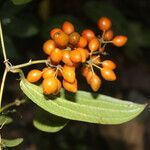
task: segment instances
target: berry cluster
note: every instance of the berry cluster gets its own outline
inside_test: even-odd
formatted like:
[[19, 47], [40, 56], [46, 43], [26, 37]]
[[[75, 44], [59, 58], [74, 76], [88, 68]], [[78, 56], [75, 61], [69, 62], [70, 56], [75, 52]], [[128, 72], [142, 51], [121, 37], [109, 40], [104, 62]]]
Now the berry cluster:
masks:
[[[67, 21], [63, 23], [61, 28], [55, 28], [50, 31], [50, 35], [51, 39], [47, 40], [43, 45], [43, 50], [48, 56], [48, 61], [47, 68], [45, 68], [41, 71], [36, 69], [30, 71], [27, 76], [27, 80], [32, 83], [38, 82], [43, 77], [42, 85], [43, 93], [47, 95], [52, 94], [57, 94], [60, 90], [62, 86], [68, 91], [75, 93], [78, 89], [78, 85], [76, 77], [76, 69], [81, 69], [81, 74], [86, 78], [87, 82], [91, 87], [93, 91], [97, 91], [101, 87], [101, 77], [105, 80], [112, 81], [116, 80], [116, 76], [114, 70], [116, 68], [116, 64], [110, 60], [102, 60], [102, 56], [106, 54], [105, 47], [109, 42], [118, 47], [124, 46], [127, 41], [127, 37], [122, 35], [114, 36], [111, 27], [112, 27], [112, 23], [110, 19], [106, 17], [100, 17], [97, 23], [99, 28], [102, 32], [102, 34], [97, 36], [95, 34], [92, 30], [86, 29], [82, 31], [81, 35], [75, 31], [73, 24]], [[96, 68], [100, 70], [101, 76], [95, 73]]]

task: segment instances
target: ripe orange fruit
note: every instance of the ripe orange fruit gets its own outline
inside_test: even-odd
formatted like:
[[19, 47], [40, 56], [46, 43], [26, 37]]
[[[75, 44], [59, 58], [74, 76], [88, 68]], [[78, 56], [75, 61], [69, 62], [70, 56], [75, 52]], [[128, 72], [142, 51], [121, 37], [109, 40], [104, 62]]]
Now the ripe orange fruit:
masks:
[[50, 31], [50, 36], [53, 40], [55, 33], [59, 33], [63, 31], [59, 28], [55, 28]]
[[97, 23], [98, 24], [98, 28], [103, 31], [109, 30], [111, 28], [112, 24], [111, 20], [107, 17], [103, 17], [99, 18], [99, 19]]
[[71, 61], [74, 63], [78, 63], [82, 61], [80, 60], [82, 60], [80, 51], [77, 49], [70, 51], [70, 55]]
[[112, 61], [110, 60], [104, 60], [102, 63], [102, 67], [104, 68], [108, 68], [113, 70], [114, 69], [116, 68], [116, 64]]
[[86, 76], [85, 76], [88, 84], [90, 84], [90, 81], [94, 73], [90, 70], [89, 69], [89, 73], [88, 71]]
[[85, 78], [90, 70], [88, 66], [83, 66], [81, 69], [81, 73]]
[[94, 39], [90, 40], [88, 46], [91, 51], [95, 51], [98, 50], [98, 49], [100, 45], [100, 41], [96, 38], [92, 38]]
[[95, 33], [91, 30], [90, 29], [86, 29], [82, 31], [82, 37], [86, 38], [88, 41], [89, 41], [95, 37]]
[[43, 79], [53, 77], [55, 76], [55, 69], [51, 68], [44, 68], [42, 72], [42, 75]]
[[53, 93], [57, 92], [58, 88], [58, 82], [56, 78], [54, 77], [50, 77], [52, 78], [45, 78], [42, 83], [43, 93], [46, 95], [53, 94]]
[[73, 32], [74, 32], [74, 26], [71, 22], [67, 21], [65, 21], [62, 26], [62, 29], [65, 33], [69, 35], [70, 34]]
[[58, 46], [63, 47], [67, 46], [67, 45], [69, 41], [69, 37], [66, 33], [62, 32], [57, 32], [53, 35], [55, 36], [53, 37], [55, 42]]
[[107, 30], [104, 35], [104, 40], [108, 41], [112, 40], [113, 36], [113, 31], [111, 30]]
[[73, 62], [71, 61], [70, 54], [70, 50], [63, 50], [62, 59], [62, 63], [63, 61], [66, 65], [73, 66]]
[[62, 86], [60, 80], [56, 78], [57, 82], [57, 89], [55, 93], [52, 94], [57, 95], [60, 91]]
[[108, 68], [101, 68], [100, 71], [103, 78], [108, 81], [112, 81], [116, 80], [116, 76], [114, 72], [114, 71]]
[[117, 35], [119, 36], [115, 36], [113, 40], [112, 41], [112, 42], [115, 46], [120, 47], [126, 44], [126, 43], [128, 39], [127, 37], [122, 35]]
[[64, 65], [62, 71], [63, 78], [68, 82], [73, 83], [75, 80], [75, 67], [66, 65]]
[[50, 55], [53, 50], [54, 50], [56, 45], [54, 41], [52, 40], [46, 40], [48, 41], [44, 42], [43, 47], [43, 51], [48, 55]]
[[77, 92], [77, 80], [75, 79], [76, 80], [72, 83], [68, 82], [65, 80], [63, 80], [63, 86], [67, 91], [75, 93]]
[[80, 48], [75, 49], [78, 50], [80, 53], [81, 57], [81, 61], [82, 63], [86, 61], [87, 57], [87, 53], [88, 53], [86, 49]]
[[101, 79], [94, 73], [91, 78], [90, 81], [90, 85], [93, 91], [96, 91], [94, 92], [98, 91], [101, 85]]
[[81, 48], [85, 48], [87, 45], [87, 39], [81, 36], [79, 42], [78, 41], [77, 46]]
[[27, 79], [30, 83], [34, 83], [40, 80], [42, 76], [42, 72], [40, 70], [34, 69], [30, 71], [29, 71], [27, 75]]
[[63, 53], [61, 49], [57, 48], [55, 48], [51, 53], [50, 58], [52, 61], [53, 62], [55, 63], [53, 64], [58, 64], [62, 59]]
[[73, 45], [75, 45], [79, 42], [80, 38], [80, 34], [76, 32], [74, 32], [70, 34], [69, 37], [69, 43]]

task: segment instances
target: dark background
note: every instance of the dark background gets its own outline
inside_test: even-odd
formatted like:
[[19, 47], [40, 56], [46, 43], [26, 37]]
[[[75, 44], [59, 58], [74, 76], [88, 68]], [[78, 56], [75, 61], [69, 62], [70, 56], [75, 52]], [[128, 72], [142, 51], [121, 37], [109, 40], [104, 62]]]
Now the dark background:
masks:
[[[17, 64], [26, 62], [32, 59], [45, 59], [46, 57], [42, 51], [42, 45], [49, 37], [49, 31], [54, 27], [59, 27], [66, 20], [73, 22], [77, 31], [80, 32], [86, 28], [92, 28], [98, 35], [99, 31], [96, 24], [97, 19], [102, 16], [107, 16], [111, 18], [113, 23], [113, 29], [115, 34], [123, 34], [128, 36], [128, 44], [122, 48], [118, 48], [111, 46], [108, 47], [109, 57], [116, 62], [117, 66], [118, 66], [116, 71], [118, 78], [114, 83], [104, 82], [103, 87], [97, 92], [140, 103], [149, 103], [150, 91], [150, 26], [150, 0], [144, 0], [139, 1], [133, 0], [126, 0], [122, 1], [118, 0], [101, 0], [97, 1], [77, 0], [34, 0], [28, 4], [20, 5], [15, 5], [9, 0], [0, 0], [0, 19], [1, 17], [4, 33], [5, 41], [8, 57], [12, 64]], [[13, 149], [20, 150], [121, 150], [149, 150], [150, 148], [149, 141], [150, 143], [150, 120], [149, 105], [147, 108], [139, 117], [125, 124], [116, 126], [112, 126], [98, 125], [71, 121], [61, 132], [51, 134], [39, 131], [33, 127], [32, 122], [34, 111], [36, 106], [31, 103], [28, 103], [15, 109], [18, 111], [11, 114], [14, 119], [13, 123], [3, 128], [3, 135], [9, 138], [20, 137], [24, 137], [24, 143]], [[14, 100], [16, 98], [23, 98], [23, 95], [21, 91], [17, 80], [19, 76], [9, 73], [7, 80], [3, 100], [4, 104]], [[4, 64], [0, 66], [0, 71], [1, 79], [4, 68]], [[87, 87], [86, 82], [82, 84], [84, 90], [91, 90]], [[1, 56], [0, 56], [1, 65], [3, 63], [2, 53], [0, 52]], [[26, 72], [33, 67], [33, 66], [23, 70]], [[36, 68], [42, 66], [38, 65]]]

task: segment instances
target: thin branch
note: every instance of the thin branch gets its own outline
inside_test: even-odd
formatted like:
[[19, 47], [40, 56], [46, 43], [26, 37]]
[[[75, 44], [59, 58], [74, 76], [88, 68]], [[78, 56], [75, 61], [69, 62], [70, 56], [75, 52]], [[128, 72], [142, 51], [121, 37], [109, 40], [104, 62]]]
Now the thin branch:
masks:
[[0, 22], [0, 36], [2, 49], [4, 60], [5, 61], [9, 60], [7, 58], [7, 57], [5, 48], [3, 34], [1, 21]]
[[4, 87], [6, 78], [8, 72], [6, 68], [5, 69], [5, 70], [3, 74], [1, 85], [0, 90], [0, 109], [1, 107], [1, 106], [3, 94]]

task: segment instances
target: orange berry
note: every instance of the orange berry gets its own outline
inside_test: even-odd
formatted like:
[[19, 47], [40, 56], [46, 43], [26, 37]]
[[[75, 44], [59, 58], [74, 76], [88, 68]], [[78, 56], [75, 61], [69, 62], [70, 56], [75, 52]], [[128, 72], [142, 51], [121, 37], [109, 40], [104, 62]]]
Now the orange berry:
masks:
[[115, 46], [120, 47], [126, 44], [126, 43], [128, 39], [127, 37], [122, 35], [117, 35], [119, 36], [115, 36], [113, 40], [112, 41], [112, 42]]
[[70, 34], [73, 32], [74, 32], [74, 26], [71, 22], [67, 21], [65, 21], [62, 26], [62, 29], [65, 33], [69, 35]]
[[88, 41], [89, 41], [95, 37], [95, 33], [91, 30], [90, 29], [86, 29], [82, 31], [82, 37], [86, 38]]
[[90, 70], [88, 66], [83, 66], [81, 69], [81, 73], [85, 78]]
[[104, 68], [108, 68], [113, 70], [114, 69], [116, 68], [116, 64], [112, 61], [110, 60], [104, 60], [102, 63], [102, 67]]
[[79, 42], [80, 38], [80, 34], [76, 32], [74, 32], [70, 34], [69, 37], [69, 43], [73, 45], [75, 45]]
[[100, 53], [102, 53], [106, 50], [105, 49], [104, 47], [100, 47], [99, 50]]
[[57, 45], [61, 47], [67, 46], [67, 45], [69, 41], [69, 37], [66, 33], [62, 32], [56, 32], [54, 35], [54, 40]]
[[48, 41], [44, 42], [43, 47], [43, 51], [48, 55], [50, 55], [53, 49], [54, 51], [55, 47], [55, 42], [52, 40], [46, 40]]
[[62, 86], [60, 80], [56, 78], [57, 82], [57, 89], [55, 93], [53, 94], [57, 95], [60, 91]]
[[44, 79], [47, 78], [54, 77], [55, 75], [55, 69], [51, 68], [44, 68], [42, 72], [42, 76]]
[[90, 80], [90, 85], [93, 91], [96, 91], [94, 92], [98, 91], [101, 85], [101, 80], [94, 72]]
[[93, 73], [90, 69], [88, 73], [87, 71], [87, 75], [85, 76], [88, 84], [90, 84], [90, 81], [92, 77]]
[[98, 24], [98, 28], [103, 31], [109, 30], [111, 28], [112, 24], [111, 20], [107, 17], [103, 17], [99, 18], [99, 19], [97, 23]]
[[50, 35], [53, 40], [55, 33], [59, 33], [63, 31], [59, 28], [55, 28], [50, 31]]
[[42, 83], [43, 93], [47, 95], [52, 94], [56, 92], [57, 92], [58, 88], [58, 82], [56, 78], [54, 77], [50, 77], [52, 78], [45, 78]]
[[80, 51], [78, 49], [74, 49], [76, 50], [72, 50], [70, 53], [70, 55], [71, 61], [74, 63], [78, 63], [82, 61], [80, 60], [82, 60]]
[[87, 58], [87, 50], [82, 48], [78, 48], [75, 50], [78, 50], [80, 52], [81, 56], [81, 62], [85, 62]]
[[100, 71], [103, 78], [108, 81], [112, 81], [116, 80], [116, 76], [114, 72], [114, 71], [108, 68], [101, 68]]
[[73, 83], [75, 80], [75, 67], [66, 65], [64, 65], [62, 71], [63, 78], [68, 82]]
[[34, 69], [30, 71], [29, 71], [27, 75], [27, 80], [32, 83], [34, 83], [40, 80], [42, 76], [42, 72], [40, 70]]
[[75, 93], [77, 92], [77, 80], [75, 79], [76, 80], [72, 83], [68, 82], [65, 80], [63, 80], [63, 86], [67, 91]]
[[62, 50], [58, 49], [60, 48], [55, 48], [51, 53], [50, 58], [52, 61], [53, 62], [55, 63], [53, 64], [58, 64], [62, 59], [63, 54]]
[[62, 63], [63, 61], [66, 65], [73, 66], [73, 63], [70, 58], [70, 51], [68, 50], [63, 50], [62, 59]]
[[104, 35], [104, 40], [108, 41], [112, 40], [113, 36], [113, 31], [111, 30], [107, 30]]
[[88, 46], [91, 51], [95, 51], [98, 50], [98, 49], [100, 45], [100, 41], [96, 38], [92, 38], [94, 39], [90, 40]]
[[85, 48], [87, 45], [87, 39], [81, 36], [79, 42], [78, 41], [77, 46], [81, 48]]

